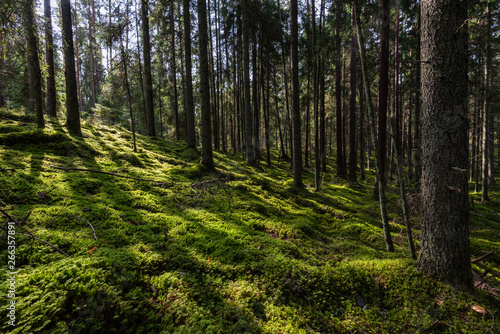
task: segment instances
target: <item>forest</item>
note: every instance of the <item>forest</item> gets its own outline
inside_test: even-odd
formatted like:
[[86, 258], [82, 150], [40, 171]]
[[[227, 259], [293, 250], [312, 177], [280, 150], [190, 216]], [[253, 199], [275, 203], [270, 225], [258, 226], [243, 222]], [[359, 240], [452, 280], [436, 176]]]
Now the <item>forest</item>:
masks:
[[238, 0], [38, 0], [2, 0], [0, 7], [0, 240], [1, 333], [499, 333], [500, 325], [500, 0]]

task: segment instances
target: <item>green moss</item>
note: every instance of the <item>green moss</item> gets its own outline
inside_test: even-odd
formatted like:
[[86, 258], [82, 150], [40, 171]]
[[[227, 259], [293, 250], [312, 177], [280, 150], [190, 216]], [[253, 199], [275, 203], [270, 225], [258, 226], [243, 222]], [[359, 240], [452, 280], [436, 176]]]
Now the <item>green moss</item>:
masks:
[[[0, 118], [0, 167], [17, 169], [0, 173], [0, 205], [18, 220], [31, 213], [30, 218], [22, 224], [37, 237], [47, 241], [69, 254], [68, 258], [47, 245], [19, 234], [17, 251], [18, 323], [14, 333], [40, 332], [49, 333], [81, 332], [90, 333], [264, 333], [435, 332], [484, 333], [494, 326], [500, 307], [486, 292], [459, 293], [423, 274], [409, 257], [404, 232], [395, 202], [390, 206], [391, 228], [396, 247], [396, 253], [385, 253], [378, 204], [372, 194], [373, 172], [355, 188], [351, 188], [346, 180], [328, 177], [333, 172], [329, 166], [321, 192], [313, 191], [314, 175], [307, 170], [304, 174], [305, 189], [294, 189], [288, 163], [278, 161], [278, 152], [272, 152], [273, 166], [248, 167], [241, 157], [214, 151], [216, 167], [233, 176], [231, 180], [206, 188], [193, 188], [193, 184], [221, 177], [207, 172], [199, 162], [199, 151], [182, 143], [137, 135], [138, 153], [131, 151], [131, 134], [124, 129], [83, 123], [84, 139], [67, 136], [60, 125], [49, 123], [46, 131], [35, 130], [33, 124], [22, 124], [16, 111], [8, 111], [10, 119]], [[500, 253], [498, 236], [500, 232], [499, 207], [493, 202], [476, 203], [471, 215], [471, 250], [474, 258], [493, 250]], [[492, 287], [500, 284], [494, 273], [500, 272], [500, 262], [496, 254], [473, 265], [475, 273], [486, 275]], [[54, 170], [50, 165], [88, 169], [154, 181], [140, 181], [92, 172]], [[417, 212], [412, 217], [417, 247], [420, 233]], [[388, 184], [388, 199], [393, 203], [397, 198], [397, 188]], [[0, 288], [7, 290], [6, 268], [0, 269]], [[479, 305], [491, 312], [483, 316], [472, 310], [471, 305]], [[491, 187], [492, 198], [500, 196], [500, 185]], [[7, 247], [1, 247], [0, 261], [7, 262]], [[6, 318], [5, 308], [0, 308], [0, 316]], [[10, 330], [4, 322], [1, 331]]]

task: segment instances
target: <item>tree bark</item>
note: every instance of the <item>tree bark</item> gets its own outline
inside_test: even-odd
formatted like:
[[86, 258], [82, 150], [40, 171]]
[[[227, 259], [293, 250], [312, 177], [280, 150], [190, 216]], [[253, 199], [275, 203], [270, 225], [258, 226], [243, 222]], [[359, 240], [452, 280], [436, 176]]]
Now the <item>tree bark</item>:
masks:
[[26, 0], [25, 9], [27, 52], [27, 57], [29, 80], [29, 108], [35, 112], [37, 121], [37, 128], [44, 128], [45, 126], [43, 111], [42, 86], [40, 63], [38, 53], [38, 40], [36, 30], [36, 26], [34, 6], [33, 0]]
[[[365, 46], [362, 34], [361, 35], [360, 25], [359, 10], [356, 16], [356, 31], [361, 69], [367, 105], [368, 117], [370, 128], [370, 136], [375, 158], [375, 169], [377, 174], [380, 173], [379, 166], [379, 153], [376, 149], [377, 142], [375, 132], [375, 119], [372, 104], [370, 82], [368, 78], [368, 72], [365, 55]], [[382, 223], [386, 248], [387, 252], [394, 252], [394, 247], [391, 236], [387, 213], [385, 195], [385, 187], [381, 178], [377, 179], [377, 186]], [[355, 9], [355, 1], [353, 1], [352, 5]]]
[[336, 127], [337, 149], [337, 175], [342, 176], [346, 174], [346, 164], [343, 153], [343, 124], [342, 101], [342, 89], [341, 80], [342, 76], [340, 54], [341, 56], [341, 40], [340, 36], [341, 30], [341, 2], [337, 1], [335, 5], [336, 16], [335, 37], [336, 52], [335, 55], [335, 90], [336, 112]]
[[357, 83], [356, 74], [357, 69], [356, 46], [357, 45], [355, 29], [355, 18], [356, 14], [353, 7], [351, 10], [351, 26], [352, 32], [351, 36], [350, 75], [350, 88], [349, 111], [349, 181], [352, 185], [357, 182], [357, 174], [356, 176], [357, 168], [356, 131], [357, 128], [356, 123], [356, 87]]
[[467, 0], [460, 0], [452, 3], [435, 0], [423, 0], [421, 4], [422, 22], [422, 42], [421, 46], [422, 60], [422, 91], [423, 103], [422, 126], [422, 219], [421, 250], [419, 264], [425, 271], [436, 276], [443, 281], [459, 289], [472, 289], [472, 274], [470, 261], [469, 238], [468, 186], [467, 177], [468, 155], [468, 114], [467, 101], [468, 87], [467, 64], [468, 58], [467, 41]]
[[215, 168], [213, 159], [212, 148], [211, 118], [210, 111], [210, 94], [209, 73], [208, 50], [207, 8], [206, 5], [206, 0], [198, 0], [198, 17], [199, 39], [200, 72], [200, 87], [201, 109], [201, 126], [202, 154], [202, 164], [209, 170], [214, 170]]
[[61, 0], [62, 32], [63, 45], [65, 65], [66, 93], [66, 126], [69, 132], [80, 137], [82, 135], [80, 123], [80, 117], [77, 92], [77, 87], [75, 65], [75, 59], [73, 43], [70, 0]]
[[292, 118], [293, 130], [292, 134], [293, 142], [293, 154], [292, 159], [293, 161], [294, 187], [298, 188], [303, 187], [302, 176], [302, 154], [301, 131], [300, 106], [300, 90], [298, 64], [298, 7], [297, 0], [290, 0], [290, 26], [291, 48], [291, 70], [292, 84], [291, 88], [292, 102]]
[[379, 105], [378, 120], [378, 134], [379, 168], [379, 173], [376, 174], [377, 183], [380, 178], [385, 187], [387, 148], [387, 122], [388, 104], [389, 82], [389, 51], [390, 29], [390, 0], [381, 0], [381, 13], [382, 17], [380, 39], [380, 56], [379, 79], [379, 92], [378, 101]]
[[191, 42], [191, 27], [190, 0], [184, 0], [183, 3], [184, 30], [185, 62], [185, 82], [184, 97], [186, 120], [186, 141], [189, 147], [196, 147], [195, 118], [193, 97], [192, 74]]
[[148, 1], [149, 0], [141, 0], [141, 8], [142, 30], [143, 53], [144, 69], [144, 86], [145, 94], [146, 116], [146, 135], [154, 137], [155, 135], [155, 121], [154, 112], [153, 89], [151, 69], [150, 35], [149, 30]]
[[250, 82], [250, 62], [249, 27], [248, 0], [242, 0], [243, 22], [242, 20], [243, 40], [243, 69], [244, 113], [245, 135], [246, 161], [250, 164], [256, 164], [256, 156], [254, 147], [253, 130], [253, 115], [251, 107]]
[[48, 74], [47, 78], [46, 97], [46, 113], [50, 116], [57, 117], [56, 102], [55, 72], [54, 61], [54, 46], [52, 32], [51, 8], [50, 4], [50, 0], [44, 0], [44, 14], [46, 22], [45, 30], [46, 40], [46, 58], [48, 69], [47, 67]]

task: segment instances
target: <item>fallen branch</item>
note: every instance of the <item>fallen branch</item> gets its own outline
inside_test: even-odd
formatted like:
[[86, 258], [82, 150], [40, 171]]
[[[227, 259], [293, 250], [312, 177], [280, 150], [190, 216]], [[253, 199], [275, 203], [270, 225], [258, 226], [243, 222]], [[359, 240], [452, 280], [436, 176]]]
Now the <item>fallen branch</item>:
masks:
[[74, 215], [69, 215], [72, 217], [76, 219], [78, 219], [85, 222], [92, 228], [95, 240], [97, 240], [96, 233], [94, 228], [92, 224], [88, 221], [78, 216]]
[[39, 241], [46, 244], [55, 249], [66, 256], [69, 257], [69, 255], [57, 247], [58, 246], [53, 245], [46, 241], [36, 237], [32, 235], [26, 234], [18, 234], [20, 235], [29, 237]]
[[139, 181], [154, 182], [159, 182], [155, 180], [150, 179], [146, 179], [134, 177], [127, 176], [113, 173], [96, 170], [79, 168], [70, 168], [66, 167], [50, 166], [51, 165], [47, 166], [47, 167], [60, 170], [69, 171], [83, 171], [85, 172], [98, 173], [113, 176], [122, 178], [135, 180]]
[[[26, 234], [20, 234], [18, 235], [26, 236], [44, 243], [57, 250], [66, 256], [69, 257], [69, 255], [60, 249], [56, 246], [53, 245], [46, 241], [36, 237], [26, 228], [20, 225], [22, 224], [13, 218], [6, 212], [2, 209], [0, 209], [0, 212], [9, 219], [9, 221], [16, 223], [14, 224], [16, 225], [28, 233]], [[29, 216], [31, 214], [31, 210], [23, 220], [22, 222], [26, 221], [26, 220]]]
[[471, 260], [471, 263], [476, 263], [481, 261], [495, 253], [495, 251], [490, 251], [490, 252], [479, 257], [475, 259]]

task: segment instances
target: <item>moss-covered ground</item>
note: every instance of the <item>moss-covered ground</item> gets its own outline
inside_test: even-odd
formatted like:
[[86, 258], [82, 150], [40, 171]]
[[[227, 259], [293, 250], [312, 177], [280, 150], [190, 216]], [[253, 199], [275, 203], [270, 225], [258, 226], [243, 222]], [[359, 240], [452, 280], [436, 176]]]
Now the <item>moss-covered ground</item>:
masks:
[[[83, 123], [83, 138], [69, 136], [55, 118], [51, 119], [45, 130], [36, 130], [31, 118], [5, 108], [0, 113], [0, 207], [22, 225], [16, 227], [16, 326], [9, 326], [7, 317], [8, 259], [6, 231], [1, 231], [0, 283], [2, 294], [0, 309], [0, 331], [16, 333], [433, 333], [495, 333], [500, 331], [500, 301], [490, 291], [500, 285], [500, 186], [490, 188], [492, 201], [480, 203], [480, 194], [470, 192], [475, 201], [471, 213], [471, 249], [473, 259], [492, 251], [496, 253], [472, 265], [476, 275], [486, 280], [487, 290], [478, 288], [472, 293], [459, 292], [425, 275], [409, 257], [397, 188], [391, 182], [387, 191], [392, 234], [396, 247], [394, 254], [385, 252], [377, 200], [373, 195], [373, 173], [354, 187], [336, 176], [331, 166], [325, 174], [323, 190], [314, 192], [312, 170], [304, 170], [306, 189], [294, 190], [288, 163], [272, 155], [272, 165], [248, 166], [240, 156], [214, 151], [217, 173], [206, 173], [199, 163], [199, 153], [182, 142], [138, 136], [138, 153], [133, 153], [130, 132], [120, 127]], [[420, 236], [418, 195], [411, 195], [412, 222], [417, 250]], [[129, 179], [96, 172], [57, 169], [53, 167], [86, 169], [142, 179]], [[66, 253], [27, 236], [28, 231]], [[7, 228], [8, 219], [2, 215], [1, 226]]]

